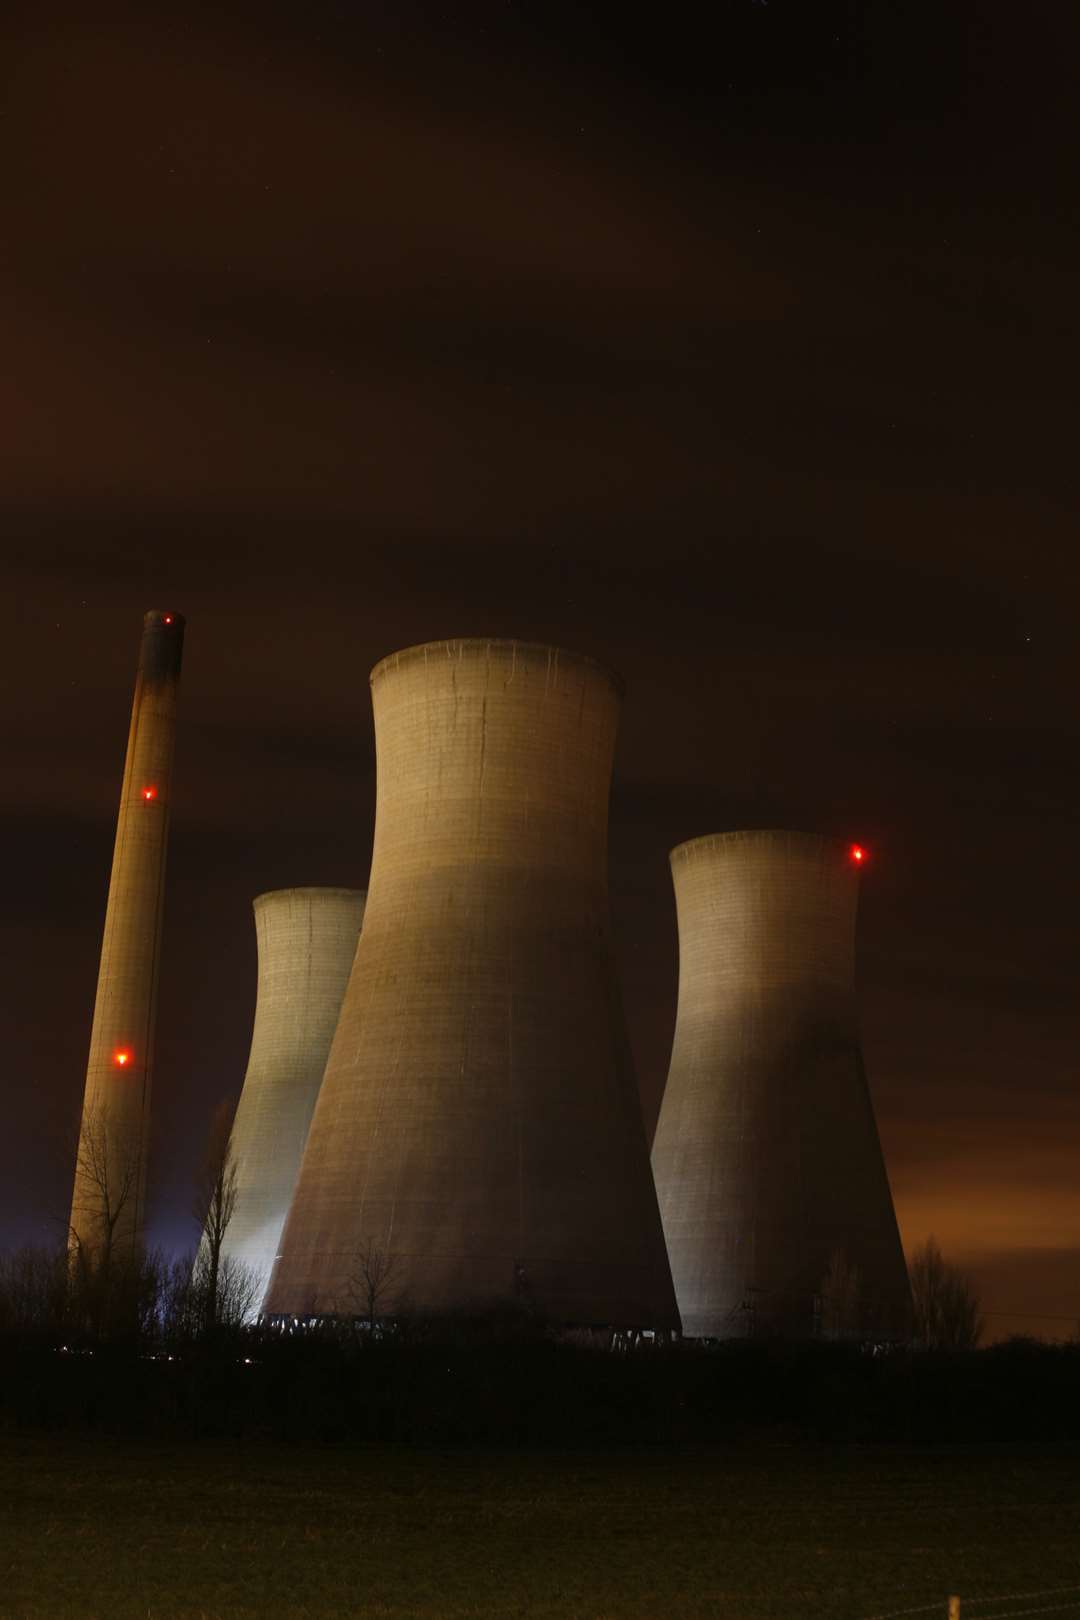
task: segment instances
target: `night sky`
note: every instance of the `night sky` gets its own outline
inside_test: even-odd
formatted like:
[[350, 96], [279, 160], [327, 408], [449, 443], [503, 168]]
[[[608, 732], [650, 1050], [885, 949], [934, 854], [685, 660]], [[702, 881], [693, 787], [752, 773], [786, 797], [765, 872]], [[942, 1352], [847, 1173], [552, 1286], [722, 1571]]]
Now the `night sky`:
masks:
[[108, 26], [47, 6], [8, 14], [2, 123], [4, 768], [1, 1038], [7, 1124], [0, 1140], [0, 1239], [58, 1236], [66, 1208], [141, 616], [151, 606], [187, 614], [155, 1097], [152, 1237], [190, 1244], [190, 1176], [214, 1103], [239, 1092], [250, 1035], [256, 970], [251, 897], [280, 885], [366, 883], [375, 790], [368, 670], [385, 653], [429, 638], [493, 634], [557, 642], [611, 662], [628, 681], [612, 808], [612, 906], [648, 1126], [654, 1123], [669, 1054], [678, 966], [667, 850], [702, 832], [778, 824], [835, 834], [867, 845], [858, 958], [866, 1059], [906, 1247], [931, 1233], [977, 1277], [992, 1330], [1067, 1335], [1080, 1317], [1077, 713], [1075, 64], [1080, 36], [1073, 6], [778, 0], [629, 9], [534, 3], [319, 5], [111, 8]]

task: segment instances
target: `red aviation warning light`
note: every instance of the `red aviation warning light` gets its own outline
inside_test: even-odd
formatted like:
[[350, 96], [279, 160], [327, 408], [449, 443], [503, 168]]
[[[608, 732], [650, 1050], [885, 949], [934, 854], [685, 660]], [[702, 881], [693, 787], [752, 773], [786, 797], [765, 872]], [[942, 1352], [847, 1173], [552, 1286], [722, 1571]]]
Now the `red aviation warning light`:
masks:
[[858, 865], [862, 865], [866, 859], [866, 851], [860, 844], [854, 843], [849, 847], [849, 857], [853, 864]]
[[163, 617], [163, 621], [165, 625], [171, 625], [173, 622], [173, 614], [166, 613]]
[[144, 802], [151, 802], [157, 798], [158, 791], [156, 786], [148, 785], [143, 788], [141, 796]]
[[115, 1065], [121, 1068], [126, 1067], [131, 1061], [132, 1054], [127, 1048], [120, 1048], [114, 1054], [114, 1061]]

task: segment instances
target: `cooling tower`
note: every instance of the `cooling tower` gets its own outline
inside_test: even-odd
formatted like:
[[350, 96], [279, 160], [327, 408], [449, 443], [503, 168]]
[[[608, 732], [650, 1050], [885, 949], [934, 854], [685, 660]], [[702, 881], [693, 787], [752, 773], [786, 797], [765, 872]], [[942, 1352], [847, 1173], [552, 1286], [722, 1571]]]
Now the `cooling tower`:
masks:
[[75, 1175], [70, 1224], [71, 1248], [99, 1259], [130, 1252], [141, 1241], [144, 1216], [147, 1148], [175, 719], [185, 621], [180, 614], [154, 611], [145, 614], [106, 912]]
[[378, 776], [373, 862], [364, 924], [266, 1305], [269, 1314], [354, 1309], [358, 1252], [389, 1258], [394, 1274], [379, 1308], [433, 1314], [515, 1304], [562, 1323], [675, 1327], [677, 1318], [612, 958], [607, 901], [607, 812], [620, 691], [614, 676], [585, 657], [509, 640], [463, 640], [424, 645], [387, 657], [372, 673]]
[[679, 926], [680, 968], [677, 1019], [669, 1074], [653, 1147], [653, 1168], [684, 1333], [690, 1336], [734, 1337], [756, 1329], [810, 1334], [842, 1306], [845, 1331], [905, 1332], [910, 1305], [906, 1270], [861, 1057], [853, 982], [859, 851], [815, 835], [760, 830], [699, 838], [676, 847], [671, 856]]
[[257, 1310], [275, 1260], [357, 944], [365, 902], [365, 892], [339, 888], [306, 887], [261, 894], [253, 903], [258, 949], [258, 985], [252, 1042], [245, 1078], [230, 1138], [237, 1169], [235, 1208], [225, 1236], [223, 1253], [251, 1268], [261, 1282]]

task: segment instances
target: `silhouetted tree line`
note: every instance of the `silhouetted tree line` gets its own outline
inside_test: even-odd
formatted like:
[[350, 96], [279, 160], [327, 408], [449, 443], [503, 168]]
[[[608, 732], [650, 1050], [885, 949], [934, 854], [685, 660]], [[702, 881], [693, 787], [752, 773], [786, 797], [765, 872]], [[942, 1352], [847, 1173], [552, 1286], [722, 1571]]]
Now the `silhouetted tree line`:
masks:
[[248, 1272], [222, 1255], [215, 1266], [203, 1250], [177, 1259], [145, 1251], [98, 1255], [76, 1249], [27, 1248], [0, 1255], [0, 1342], [78, 1356], [107, 1351], [143, 1356], [176, 1353], [219, 1337], [231, 1350], [251, 1314], [257, 1285]]
[[525, 1287], [514, 1306], [480, 1319], [461, 1316], [426, 1320], [411, 1312], [397, 1257], [368, 1237], [358, 1248], [350, 1283], [334, 1317], [306, 1324], [253, 1322], [263, 1282], [228, 1253], [226, 1238], [238, 1195], [229, 1108], [214, 1115], [190, 1208], [201, 1235], [195, 1253], [177, 1260], [117, 1240], [136, 1174], [108, 1146], [107, 1120], [85, 1112], [77, 1151], [90, 1212], [89, 1241], [0, 1255], [0, 1426], [91, 1430], [119, 1434], [565, 1446], [725, 1441], [760, 1435], [802, 1440], [1080, 1440], [1080, 1343], [1057, 1347], [1023, 1342], [976, 1351], [981, 1328], [977, 1298], [963, 1273], [946, 1262], [932, 1239], [912, 1258], [913, 1344], [902, 1349], [870, 1338], [859, 1273], [838, 1251], [820, 1281], [812, 1340], [741, 1338], [709, 1344], [563, 1329], [541, 1320]]
[[256, 1439], [556, 1446], [723, 1442], [765, 1437], [790, 1441], [1080, 1441], [1080, 1342], [1055, 1346], [1020, 1340], [979, 1350], [923, 1350], [836, 1339], [657, 1344], [555, 1329], [524, 1307], [486, 1318], [379, 1321], [374, 1311], [371, 1255], [354, 1317], [299, 1328], [246, 1324], [251, 1299], [228, 1295], [219, 1258], [214, 1305], [207, 1301], [210, 1264], [145, 1255], [113, 1273], [104, 1310], [99, 1279], [85, 1278], [66, 1251], [25, 1250], [0, 1258], [0, 1425], [152, 1436], [226, 1436]]
[[76, 1185], [79, 1196], [78, 1221], [71, 1220], [66, 1244], [53, 1250], [30, 1248], [0, 1258], [0, 1334], [36, 1337], [74, 1355], [125, 1345], [151, 1355], [238, 1328], [253, 1315], [262, 1292], [256, 1275], [225, 1252], [225, 1238], [237, 1199], [237, 1166], [231, 1143], [231, 1110], [224, 1105], [215, 1111], [192, 1191], [191, 1213], [201, 1234], [195, 1253], [177, 1260], [146, 1251], [136, 1239], [131, 1207], [138, 1192], [140, 1143], [117, 1132], [104, 1105], [89, 1105], [83, 1108], [76, 1144]]

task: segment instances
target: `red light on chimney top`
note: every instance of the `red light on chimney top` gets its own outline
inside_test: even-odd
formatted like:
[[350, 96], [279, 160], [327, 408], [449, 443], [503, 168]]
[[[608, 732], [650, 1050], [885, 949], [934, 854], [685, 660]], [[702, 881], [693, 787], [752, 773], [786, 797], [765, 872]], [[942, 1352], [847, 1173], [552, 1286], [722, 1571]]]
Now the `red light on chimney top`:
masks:
[[153, 786], [145, 786], [142, 791], [142, 797], [145, 802], [149, 802], [157, 798], [157, 788]]
[[171, 625], [173, 621], [173, 616], [170, 614], [165, 614], [163, 617], [163, 622], [167, 625]]
[[118, 1049], [114, 1055], [114, 1061], [117, 1066], [122, 1067], [126, 1066], [131, 1060], [131, 1054], [129, 1050], [125, 1049]]
[[857, 844], [852, 844], [849, 851], [850, 859], [856, 864], [862, 864], [866, 857], [866, 852], [864, 848]]

